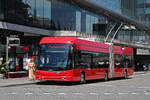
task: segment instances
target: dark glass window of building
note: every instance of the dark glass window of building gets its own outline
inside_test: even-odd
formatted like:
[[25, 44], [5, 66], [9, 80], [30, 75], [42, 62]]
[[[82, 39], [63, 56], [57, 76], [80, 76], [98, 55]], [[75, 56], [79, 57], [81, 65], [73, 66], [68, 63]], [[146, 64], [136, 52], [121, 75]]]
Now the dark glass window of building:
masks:
[[5, 4], [6, 8], [6, 20], [10, 22], [16, 22], [15, 17], [15, 1], [17, 0], [7, 0], [5, 1], [6, 5]]
[[4, 18], [4, 0], [0, 0], [0, 19], [3, 20]]
[[44, 20], [43, 18], [44, 22], [44, 27], [46, 28], [50, 28], [51, 24], [51, 0], [44, 0]]
[[34, 23], [35, 15], [35, 0], [23, 0], [24, 4], [25, 4], [28, 6], [25, 8], [27, 12], [26, 11], [25, 17], [25, 21], [27, 25], [31, 25], [34, 26], [33, 23]]
[[[6, 11], [5, 9], [6, 18], [5, 20], [9, 22], [21, 24], [26, 25], [39, 27], [44, 28], [50, 28], [51, 22], [51, 0], [5, 0], [5, 5]], [[0, 10], [0, 16], [1, 14], [1, 9]], [[1, 4], [1, 0], [0, 3]], [[1, 8], [1, 6], [0, 7]]]
[[59, 0], [52, 0], [52, 29], [55, 30], [75, 30], [76, 25], [75, 27], [76, 19], [75, 21], [76, 17], [76, 8], [70, 4], [66, 2]]
[[45, 0], [36, 0], [36, 4], [35, 2], [36, 6], [35, 9], [36, 13], [35, 11], [36, 14], [35, 25], [40, 27], [43, 26], [44, 12], [44, 3], [43, 5], [44, 1]]
[[[15, 11], [15, 16], [14, 16], [16, 20], [15, 21], [16, 23], [20, 23], [25, 24], [26, 22], [26, 18], [28, 13], [27, 8], [28, 6], [25, 2], [25, 0], [15, 0], [15, 9], [14, 7]], [[10, 1], [11, 0], [9, 0], [9, 1]]]

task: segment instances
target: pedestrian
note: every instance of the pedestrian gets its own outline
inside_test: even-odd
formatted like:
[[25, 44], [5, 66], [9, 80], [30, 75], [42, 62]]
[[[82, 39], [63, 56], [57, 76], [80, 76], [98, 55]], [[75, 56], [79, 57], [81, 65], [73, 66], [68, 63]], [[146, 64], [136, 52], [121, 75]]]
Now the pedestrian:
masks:
[[29, 67], [30, 59], [28, 56], [26, 59], [25, 57], [24, 67], [25, 71], [27, 71], [27, 73], [26, 73], [28, 76], [29, 71]]
[[35, 78], [35, 74], [34, 73], [35, 69], [35, 65], [32, 59], [31, 58], [28, 68], [29, 66], [29, 78], [30, 80], [34, 80]]

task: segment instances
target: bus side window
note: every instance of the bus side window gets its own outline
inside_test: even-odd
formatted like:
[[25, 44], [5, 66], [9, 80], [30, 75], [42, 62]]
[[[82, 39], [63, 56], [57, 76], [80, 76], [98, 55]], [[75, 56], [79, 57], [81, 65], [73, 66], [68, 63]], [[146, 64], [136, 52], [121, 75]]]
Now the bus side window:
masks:
[[78, 53], [80, 52], [76, 53], [75, 58], [75, 66], [80, 68], [83, 67], [81, 68], [86, 68], [89, 67], [87, 68], [91, 67], [91, 63], [92, 55], [84, 53]]
[[97, 68], [108, 68], [109, 66], [109, 55], [106, 53], [94, 53], [93, 55], [93, 59], [94, 67]]
[[124, 57], [125, 56], [116, 54], [115, 57], [115, 67], [118, 68], [124, 68], [125, 67], [124, 62]]
[[124, 60], [125, 64], [125, 67], [132, 67], [132, 62], [131, 64], [132, 60], [132, 56], [126, 56]]
[[82, 61], [81, 60], [81, 56], [79, 52], [77, 52], [79, 51], [75, 52], [75, 67], [79, 68]]

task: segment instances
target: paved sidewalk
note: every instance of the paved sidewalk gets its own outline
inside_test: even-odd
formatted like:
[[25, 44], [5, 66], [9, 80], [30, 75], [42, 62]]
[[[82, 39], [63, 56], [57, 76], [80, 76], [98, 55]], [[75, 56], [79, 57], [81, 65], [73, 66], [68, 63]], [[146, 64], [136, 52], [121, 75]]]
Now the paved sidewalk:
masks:
[[138, 71], [134, 72], [135, 75], [140, 74], [150, 73], [150, 71]]
[[3, 87], [7, 87], [16, 86], [27, 85], [34, 84], [38, 81], [33, 80], [31, 81], [26, 77], [24, 78], [14, 78], [4, 79], [0, 79], [0, 88]]

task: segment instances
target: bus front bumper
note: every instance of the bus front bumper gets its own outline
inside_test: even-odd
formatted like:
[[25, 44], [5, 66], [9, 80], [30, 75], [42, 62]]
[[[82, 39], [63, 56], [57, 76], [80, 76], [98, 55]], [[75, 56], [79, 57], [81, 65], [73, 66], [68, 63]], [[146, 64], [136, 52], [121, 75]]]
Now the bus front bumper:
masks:
[[72, 81], [72, 76], [44, 76], [36, 75], [36, 80], [44, 80], [57, 81]]

